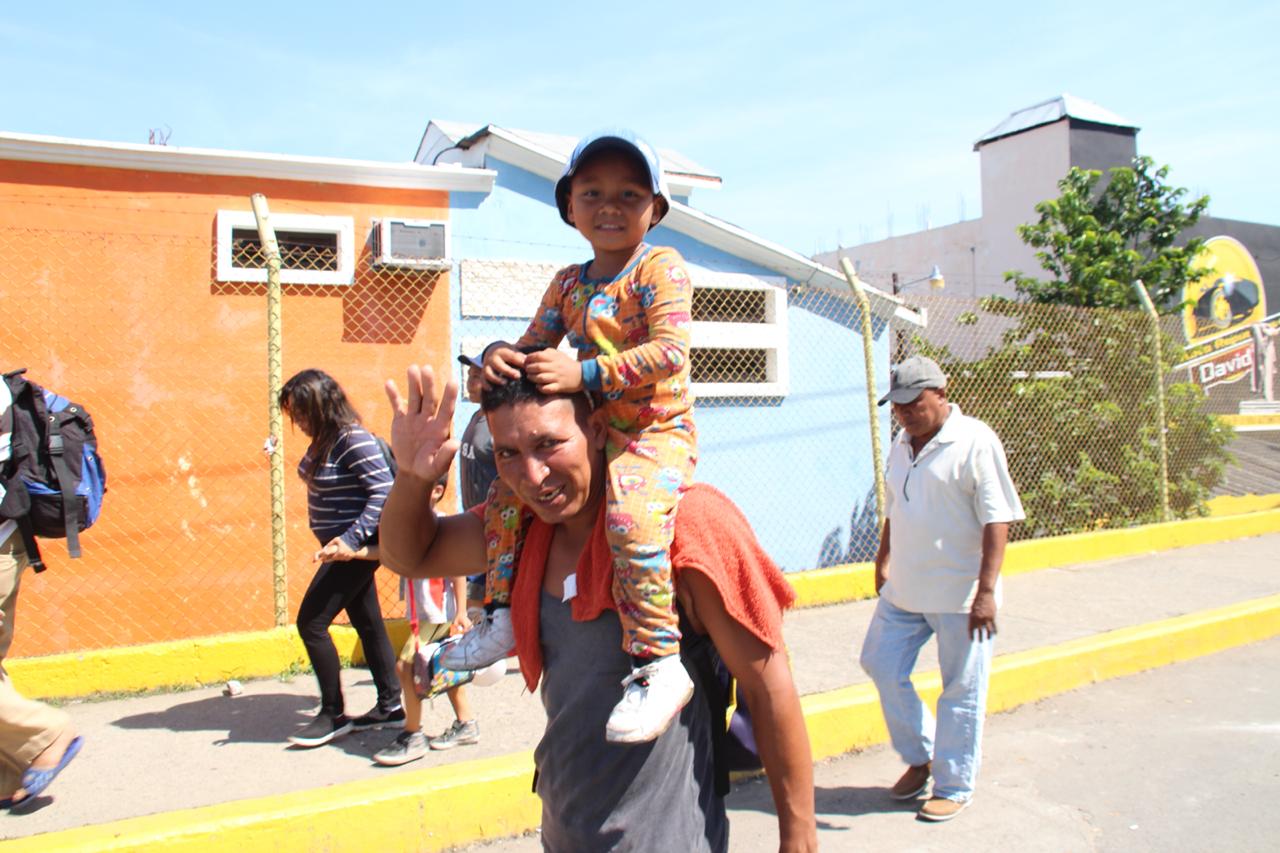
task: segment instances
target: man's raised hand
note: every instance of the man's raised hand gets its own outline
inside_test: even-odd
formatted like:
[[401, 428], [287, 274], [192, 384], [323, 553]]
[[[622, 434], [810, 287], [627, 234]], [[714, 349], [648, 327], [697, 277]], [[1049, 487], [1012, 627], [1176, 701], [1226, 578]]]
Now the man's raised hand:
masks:
[[451, 377], [444, 385], [443, 394], [438, 393], [434, 373], [429, 366], [411, 365], [407, 370], [408, 400], [401, 397], [394, 380], [387, 380], [386, 391], [392, 407], [391, 445], [400, 469], [432, 483], [445, 475], [459, 446], [459, 442], [450, 437], [458, 389], [457, 381]]

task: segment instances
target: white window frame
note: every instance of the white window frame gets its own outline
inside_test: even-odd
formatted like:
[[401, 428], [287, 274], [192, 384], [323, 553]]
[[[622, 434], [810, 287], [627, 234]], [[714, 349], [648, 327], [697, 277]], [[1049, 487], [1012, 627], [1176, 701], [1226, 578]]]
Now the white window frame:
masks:
[[789, 343], [787, 317], [787, 288], [785, 279], [741, 274], [714, 273], [697, 269], [690, 271], [695, 289], [756, 290], [765, 291], [765, 319], [763, 323], [693, 322], [691, 330], [691, 349], [760, 349], [765, 351], [767, 380], [763, 382], [692, 382], [691, 386], [695, 397], [709, 398], [744, 397], [785, 397], [789, 392]]
[[[333, 271], [307, 270], [282, 268], [280, 274], [281, 284], [350, 285], [354, 279], [355, 242], [353, 217], [302, 214], [274, 213], [270, 217], [272, 226], [279, 231], [287, 231], [336, 235], [337, 241], [338, 269]], [[258, 229], [253, 211], [219, 210], [217, 214], [216, 234], [217, 280], [224, 282], [243, 282], [266, 283], [268, 270], [242, 268], [233, 265], [232, 244], [232, 229]]]

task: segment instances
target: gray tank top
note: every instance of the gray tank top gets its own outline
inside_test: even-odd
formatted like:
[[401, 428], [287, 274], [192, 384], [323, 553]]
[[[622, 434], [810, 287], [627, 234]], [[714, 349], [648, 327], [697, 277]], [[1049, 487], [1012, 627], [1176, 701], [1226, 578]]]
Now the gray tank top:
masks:
[[[705, 696], [717, 687], [699, 676], [700, 667], [689, 666], [697, 691], [673, 725], [653, 743], [633, 745], [607, 744], [604, 734], [607, 717], [623, 693], [619, 682], [629, 673], [630, 660], [621, 650], [621, 628], [616, 613], [610, 610], [591, 622], [573, 622], [570, 606], [543, 591], [540, 622], [544, 668], [540, 693], [547, 715], [547, 728], [535, 751], [536, 789], [542, 800], [541, 836], [544, 849], [553, 853], [593, 853], [597, 851], [668, 851], [722, 853], [728, 848], [728, 824], [722, 796], [716, 793], [712, 717]], [[682, 654], [694, 656], [710, 641], [686, 631]]]

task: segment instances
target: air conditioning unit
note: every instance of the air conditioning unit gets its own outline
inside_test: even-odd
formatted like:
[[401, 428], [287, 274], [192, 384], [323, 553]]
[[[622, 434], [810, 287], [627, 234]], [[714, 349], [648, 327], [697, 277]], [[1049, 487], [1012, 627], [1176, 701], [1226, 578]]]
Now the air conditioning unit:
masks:
[[373, 265], [383, 267], [428, 270], [447, 270], [451, 265], [449, 246], [448, 222], [442, 221], [385, 218], [374, 221], [373, 236]]

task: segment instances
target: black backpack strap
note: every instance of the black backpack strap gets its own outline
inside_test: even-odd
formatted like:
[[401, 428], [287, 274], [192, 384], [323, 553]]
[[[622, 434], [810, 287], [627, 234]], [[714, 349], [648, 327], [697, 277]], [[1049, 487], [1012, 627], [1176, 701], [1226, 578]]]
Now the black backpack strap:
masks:
[[22, 537], [29, 564], [36, 573], [43, 572], [46, 568], [41, 555], [29, 514], [16, 520], [19, 532]]
[[61, 419], [58, 415], [49, 413], [47, 440], [51, 462], [58, 476], [62, 497], [68, 552], [71, 558], [80, 558], [81, 552], [78, 535], [80, 528], [80, 503], [75, 492], [75, 484], [78, 480], [78, 474], [73, 473], [64, 452], [64, 442], [61, 430]]
[[[728, 712], [732, 686], [727, 669], [722, 667], [719, 654], [709, 637], [695, 633], [682, 608], [678, 608], [681, 633], [681, 652], [684, 664], [693, 677], [696, 687], [709, 711], [712, 730], [712, 755], [715, 791], [718, 796], [727, 796], [731, 787], [728, 742]], [[725, 678], [720, 677], [722, 671]]]
[[[35, 572], [43, 572], [46, 567], [42, 560], [29, 514], [29, 500], [26, 496], [26, 490], [20, 479], [16, 476], [16, 460], [11, 457], [0, 474], [6, 481], [5, 505], [11, 505], [18, 514], [15, 520], [27, 554], [29, 563]], [[6, 432], [14, 432], [14, 419], [11, 406], [18, 404], [18, 397], [25, 388], [26, 382], [21, 377], [26, 370], [23, 368], [5, 373], [0, 378], [9, 388], [12, 405], [4, 411], [5, 419], [3, 426]]]

